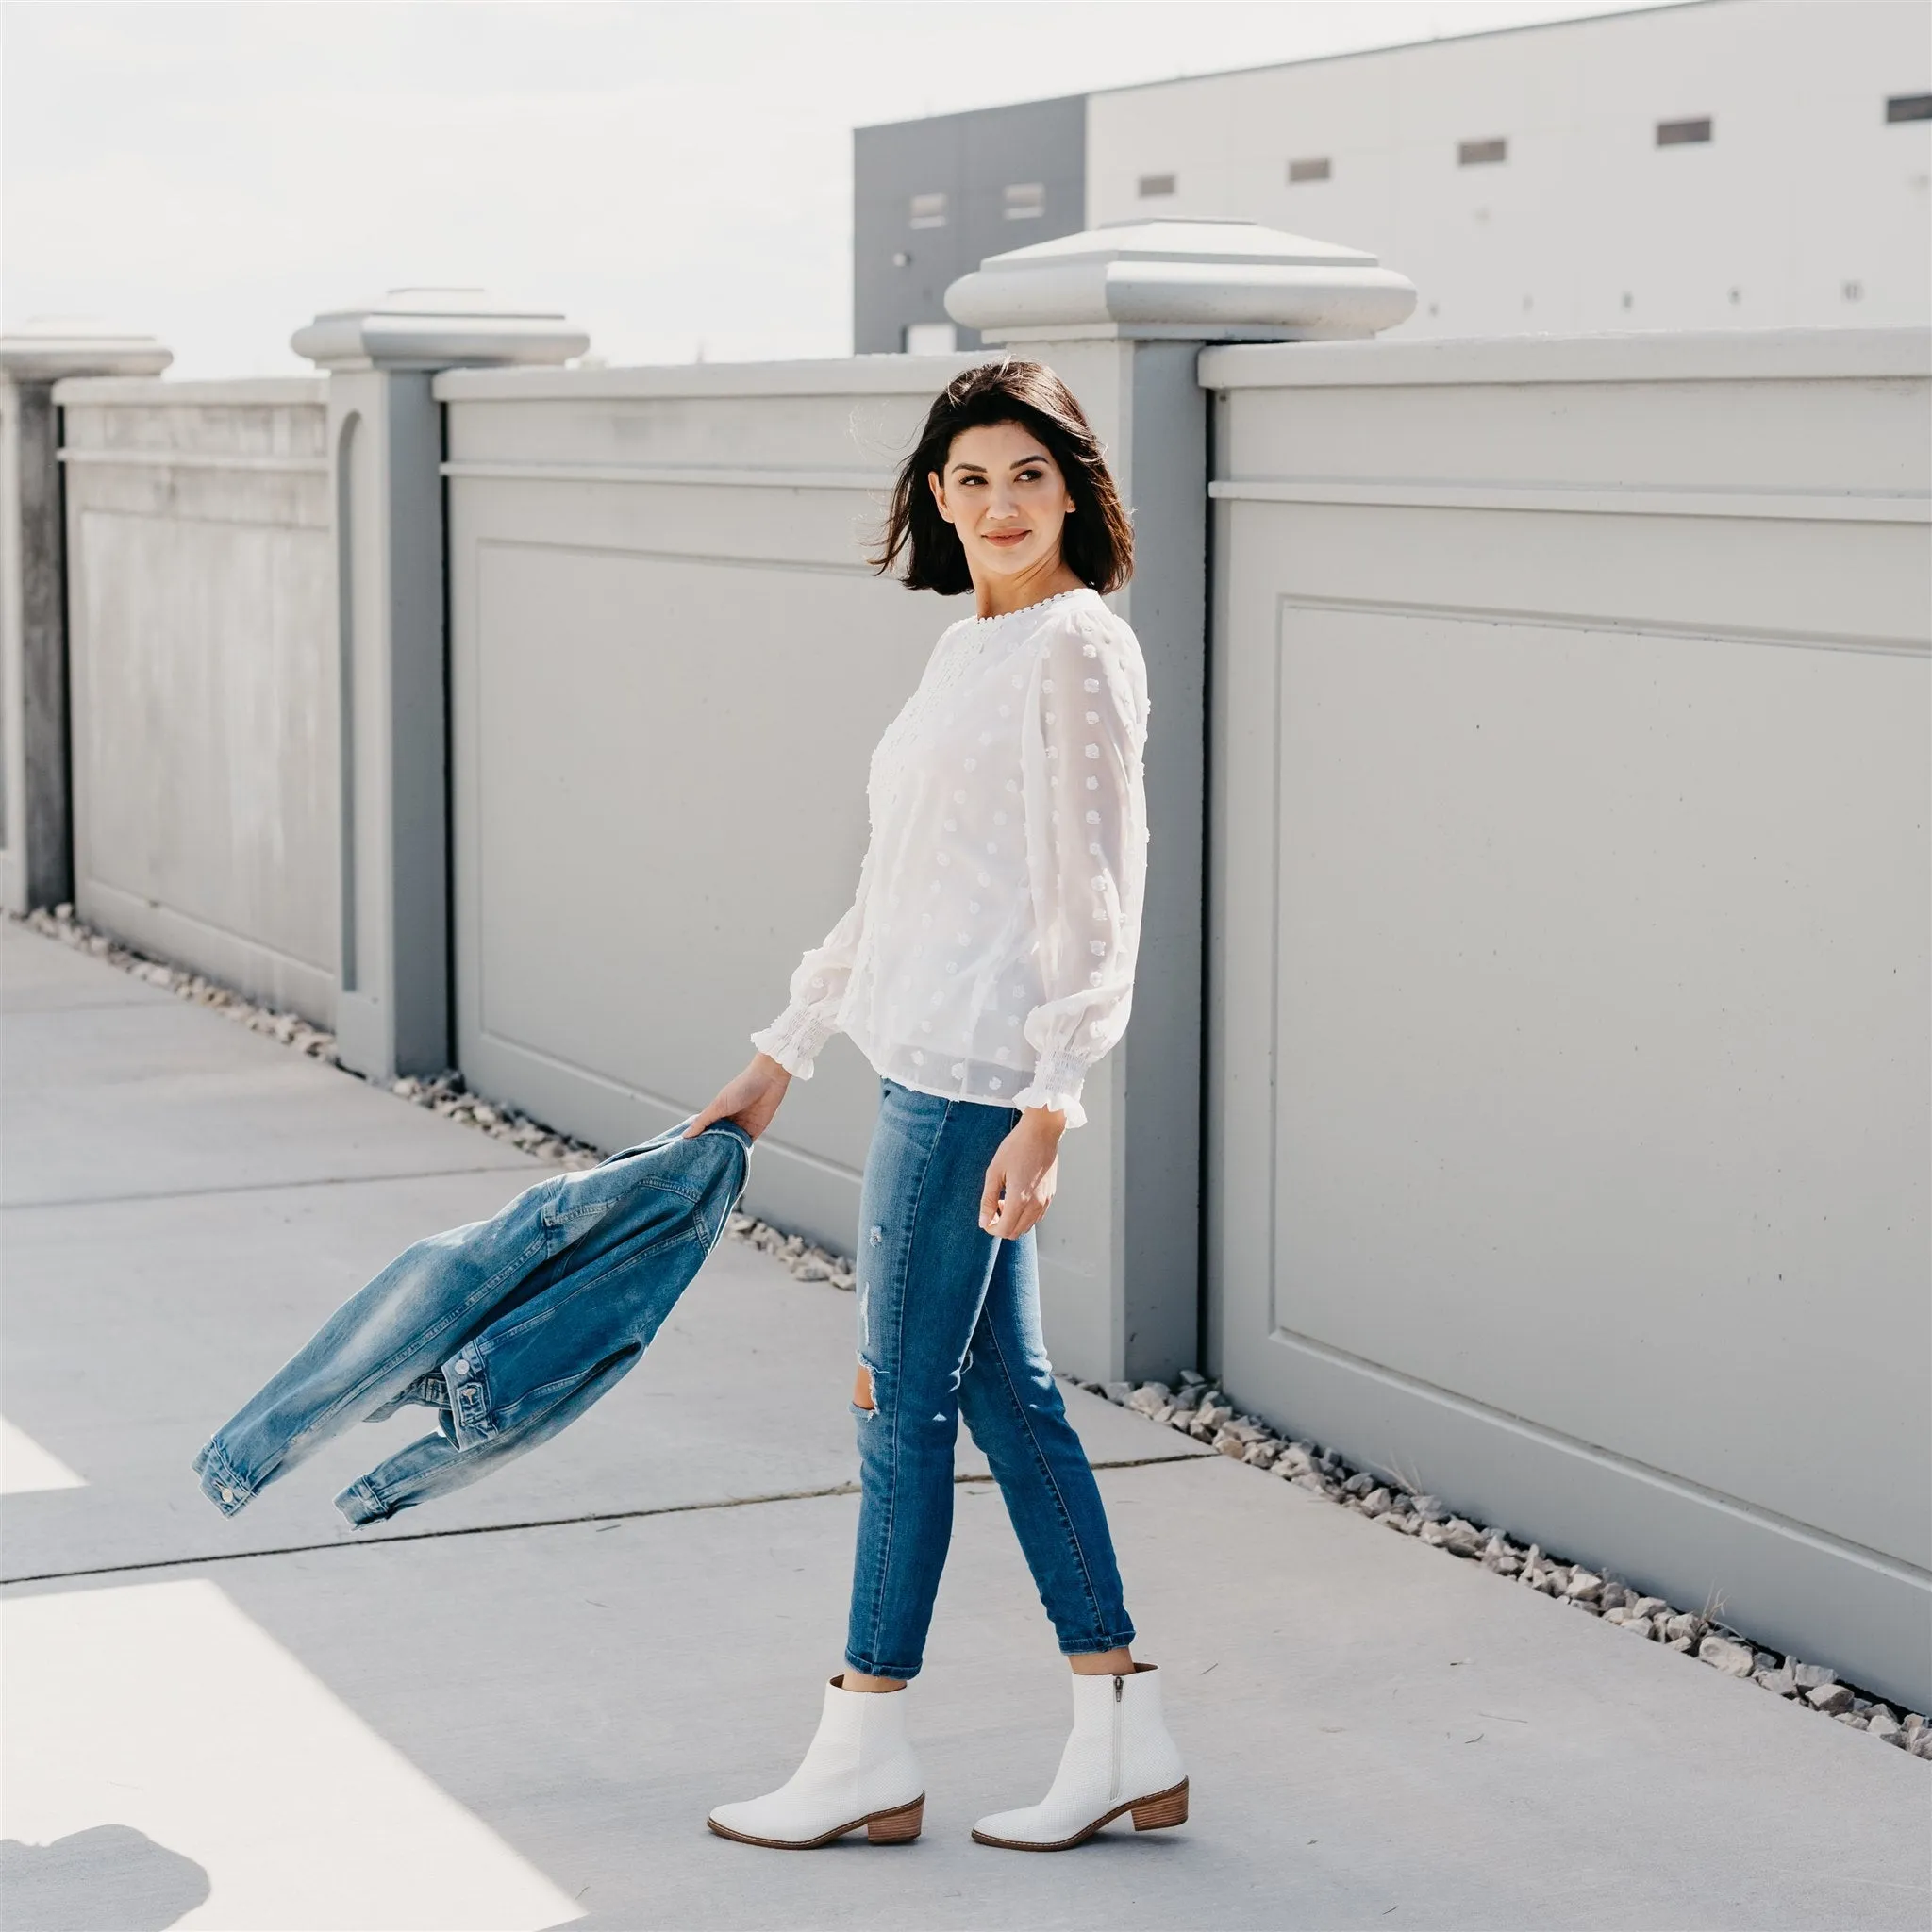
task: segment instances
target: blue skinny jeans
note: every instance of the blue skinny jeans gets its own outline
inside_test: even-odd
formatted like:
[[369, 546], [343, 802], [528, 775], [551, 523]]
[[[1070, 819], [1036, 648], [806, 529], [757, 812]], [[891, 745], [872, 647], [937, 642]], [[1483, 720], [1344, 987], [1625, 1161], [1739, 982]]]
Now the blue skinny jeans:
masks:
[[864, 1674], [908, 1679], [917, 1675], [952, 1530], [957, 1431], [961, 1415], [990, 1464], [1063, 1654], [1100, 1653], [1129, 1643], [1132, 1637], [1104, 1507], [1081, 1444], [1068, 1418], [1041, 1338], [1034, 1232], [999, 1240], [978, 1224], [986, 1168], [1021, 1114], [1009, 1107], [928, 1095], [881, 1075], [881, 1101], [862, 1183], [857, 1285], [858, 1357], [870, 1374], [873, 1408], [853, 1401], [862, 1479], [846, 1664]]

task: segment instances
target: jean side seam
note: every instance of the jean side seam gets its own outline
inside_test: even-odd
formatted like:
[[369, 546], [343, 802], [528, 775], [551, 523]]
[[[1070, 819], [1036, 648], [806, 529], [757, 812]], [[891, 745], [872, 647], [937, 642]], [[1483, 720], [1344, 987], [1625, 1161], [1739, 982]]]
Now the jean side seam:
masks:
[[[919, 1225], [919, 1215], [939, 1142], [950, 1119], [952, 1102], [947, 1101], [937, 1130], [924, 1151], [917, 1188], [902, 1249], [903, 1267], [895, 1270], [896, 1311], [890, 1466], [891, 1477], [883, 1545], [877, 1570], [880, 1580], [889, 1579], [900, 1486], [901, 1415], [903, 1410], [904, 1359], [907, 1315], [907, 1280], [910, 1271], [911, 1235]], [[874, 1658], [878, 1655], [886, 1595], [883, 1586], [875, 1591], [869, 1648]], [[877, 1402], [876, 1382], [873, 1391]]]
[[1088, 1599], [1096, 1636], [1106, 1636], [1105, 1624], [1087, 1557], [1065, 1498], [1014, 1383], [998, 1333], [996, 1322], [988, 1321], [989, 1333], [1008, 1395], [1017, 1411], [1038, 1465], [1045, 1477], [1070, 1546], [1075, 1557]]

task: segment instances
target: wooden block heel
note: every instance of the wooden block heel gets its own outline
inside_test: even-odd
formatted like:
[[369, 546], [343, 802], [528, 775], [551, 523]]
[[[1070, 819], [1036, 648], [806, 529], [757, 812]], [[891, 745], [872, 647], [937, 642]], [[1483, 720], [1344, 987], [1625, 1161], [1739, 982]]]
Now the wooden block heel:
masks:
[[874, 1843], [892, 1843], [907, 1842], [919, 1838], [923, 1824], [924, 1795], [908, 1806], [876, 1815], [865, 1821], [868, 1840]]
[[1188, 1782], [1184, 1779], [1176, 1788], [1131, 1807], [1135, 1830], [1149, 1830], [1180, 1824], [1186, 1822], [1189, 1814], [1189, 1798]]

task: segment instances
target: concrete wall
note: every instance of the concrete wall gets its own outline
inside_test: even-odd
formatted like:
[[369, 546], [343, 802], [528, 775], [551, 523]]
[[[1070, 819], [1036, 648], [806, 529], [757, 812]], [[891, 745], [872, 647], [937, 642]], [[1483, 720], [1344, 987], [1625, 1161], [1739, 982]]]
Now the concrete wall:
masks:
[[64, 679], [48, 675], [59, 665], [60, 640], [46, 637], [50, 622], [58, 632], [62, 592], [62, 563], [55, 447], [58, 436], [49, 383], [18, 383], [0, 374], [0, 905], [16, 914], [72, 891], [66, 787], [46, 782], [66, 732]]
[[[0, 366], [0, 906], [16, 914], [71, 900], [73, 880], [66, 625], [66, 582], [58, 420], [50, 378], [21, 376]], [[8, 344], [0, 338], [0, 362]]]
[[[1087, 403], [1141, 524], [1141, 573], [1120, 601], [1144, 642], [1158, 707], [1148, 792], [1161, 878], [1129, 1041], [1098, 1070], [1040, 1247], [1047, 1338], [1075, 1373], [1165, 1372], [1193, 1355], [1198, 1181], [1209, 1362], [1243, 1404], [1487, 1520], [1585, 1557], [1922, 1707], [1932, 1690], [1932, 1488], [1923, 1445], [1932, 1130], [1930, 343], [1921, 329], [1210, 348], [1082, 328], [1039, 344]], [[450, 910], [457, 1058], [475, 1088], [608, 1146], [654, 1134], [708, 1100], [783, 1002], [791, 967], [849, 903], [866, 838], [866, 760], [957, 607], [872, 575], [863, 560], [891, 473], [937, 386], [973, 358], [869, 356], [820, 363], [626, 370], [464, 370], [420, 380], [443, 412], [444, 523], [366, 491], [358, 555], [447, 570]], [[83, 917], [326, 1021], [342, 944], [340, 584], [323, 381], [197, 384], [63, 382], [76, 891]], [[751, 1208], [849, 1250], [877, 1076], [838, 1038], [759, 1145]], [[441, 710], [408, 741], [441, 768]]]
[[1737, 1625], [1922, 1707], [1932, 1683], [1932, 1496], [1924, 1440], [1932, 1290], [1928, 1290], [1928, 876], [1932, 434], [1924, 331], [1226, 348], [1203, 358], [1217, 413], [1211, 713], [1208, 1262], [1214, 1357], [1238, 1400], [1486, 1520], [1613, 1567], [1680, 1603], [1717, 1598]]
[[[849, 362], [585, 372], [463, 372], [436, 380], [447, 412], [456, 1020], [459, 1062], [475, 1085], [608, 1146], [646, 1137], [703, 1105], [754, 1053], [746, 1036], [782, 1009], [792, 967], [850, 904], [867, 838], [866, 774], [872, 746], [918, 680], [935, 638], [960, 607], [873, 576], [862, 560], [889, 477], [938, 386], [969, 358], [868, 358]], [[834, 1038], [760, 1145], [748, 1195], [754, 1209], [851, 1253], [860, 1169], [876, 1106], [876, 1075], [844, 1038]]]
[[337, 977], [340, 834], [335, 562], [325, 437], [326, 380], [299, 377], [216, 384], [101, 377], [65, 381], [54, 392], [64, 414], [75, 902], [81, 917], [137, 944], [328, 1024]]
[[[892, 475], [939, 386], [972, 358], [864, 357], [819, 363], [606, 371], [449, 373], [435, 383], [447, 410], [456, 1032], [459, 1063], [476, 1087], [608, 1146], [657, 1132], [705, 1103], [752, 1055], [747, 1035], [780, 1011], [792, 968], [850, 904], [867, 838], [867, 762], [879, 735], [916, 686], [939, 632], [967, 608], [874, 576], [864, 562]], [[1161, 738], [1149, 756], [1150, 830], [1171, 857], [1149, 900], [1134, 1027], [1087, 1085], [1088, 1124], [1062, 1143], [1060, 1196], [1039, 1240], [1043, 1309], [1055, 1359], [1084, 1375], [1165, 1371], [1196, 1350], [1203, 409], [1190, 344], [1163, 342], [1123, 359], [1120, 344], [1058, 343], [1053, 358], [1086, 402], [1147, 531], [1136, 582], [1117, 600], [1142, 638]], [[861, 1171], [878, 1104], [877, 1076], [848, 1040], [834, 1038], [760, 1143], [746, 1196], [753, 1210], [852, 1253]]]

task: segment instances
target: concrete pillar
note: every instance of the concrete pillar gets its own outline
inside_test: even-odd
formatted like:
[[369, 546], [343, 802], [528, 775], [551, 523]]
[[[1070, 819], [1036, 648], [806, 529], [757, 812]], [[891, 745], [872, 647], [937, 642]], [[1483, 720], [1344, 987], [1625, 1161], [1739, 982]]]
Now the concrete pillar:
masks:
[[157, 375], [172, 359], [170, 351], [154, 340], [79, 321], [38, 320], [0, 336], [0, 904], [14, 914], [72, 901], [73, 870], [64, 525], [58, 411], [51, 397], [55, 383], [68, 375]]
[[1153, 709], [1148, 756], [1149, 876], [1130, 1028], [1087, 1086], [1088, 1124], [1062, 1142], [1063, 1188], [1072, 1214], [1041, 1229], [1041, 1292], [1057, 1357], [1075, 1373], [1101, 1379], [1165, 1374], [1198, 1358], [1200, 1313], [1207, 760], [1208, 408], [1195, 374], [1199, 351], [1211, 342], [1369, 337], [1402, 321], [1415, 307], [1414, 287], [1364, 253], [1238, 221], [1159, 221], [1105, 226], [995, 256], [947, 290], [947, 311], [989, 342], [1050, 364], [1074, 392], [1102, 440], [1136, 527], [1136, 575], [1111, 602], [1133, 625], [1145, 652]]
[[338, 1049], [344, 1063], [374, 1079], [438, 1073], [451, 1063], [443, 496], [441, 412], [430, 391], [434, 374], [449, 368], [561, 363], [588, 347], [588, 335], [558, 313], [508, 308], [477, 291], [408, 289], [321, 316], [292, 337], [293, 348], [329, 373], [329, 432], [337, 537], [341, 656], [341, 987], [337, 1009]]

